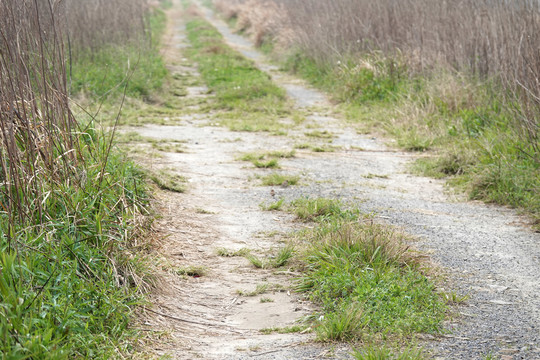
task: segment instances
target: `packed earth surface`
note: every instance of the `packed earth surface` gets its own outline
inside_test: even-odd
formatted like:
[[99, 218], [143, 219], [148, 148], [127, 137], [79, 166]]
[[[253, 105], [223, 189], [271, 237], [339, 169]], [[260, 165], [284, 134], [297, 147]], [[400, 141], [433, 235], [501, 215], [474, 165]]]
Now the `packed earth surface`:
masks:
[[[396, 150], [389, 140], [361, 134], [342, 121], [327, 97], [296, 78], [281, 72], [245, 38], [232, 33], [228, 26], [208, 9], [200, 11], [221, 33], [229, 45], [253, 61], [286, 91], [294, 107], [306, 114], [306, 120], [282, 134], [263, 132], [234, 132], [223, 126], [208, 113], [195, 111], [175, 118], [173, 125], [147, 125], [125, 129], [149, 138], [175, 140], [183, 143], [184, 153], [165, 152], [162, 157], [142, 160], [143, 165], [154, 170], [165, 169], [188, 178], [185, 193], [159, 191], [156, 196], [158, 216], [156, 229], [159, 240], [156, 246], [162, 260], [170, 269], [184, 269], [183, 273], [170, 271], [163, 275], [159, 286], [142, 316], [142, 326], [146, 331], [166, 332], [150, 345], [154, 353], [178, 359], [285, 359], [352, 358], [350, 346], [339, 343], [316, 343], [312, 332], [264, 334], [263, 329], [288, 327], [314, 313], [317, 307], [293, 289], [297, 275], [292, 268], [258, 269], [243, 256], [218, 256], [219, 248], [235, 252], [247, 247], [262, 256], [281, 248], [289, 233], [309, 225], [296, 221], [293, 215], [277, 211], [264, 211], [261, 206], [282, 199], [287, 202], [302, 197], [340, 199], [374, 216], [374, 220], [396, 226], [416, 239], [412, 245], [429, 256], [440, 272], [447, 290], [467, 298], [464, 303], [452, 308], [441, 335], [419, 335], [417, 341], [435, 359], [484, 359], [490, 355], [503, 359], [540, 359], [540, 301], [538, 280], [540, 276], [540, 238], [515, 211], [466, 200], [447, 189], [442, 181], [410, 175], [409, 164], [419, 155]], [[198, 79], [197, 65], [186, 60], [182, 52], [189, 47], [181, 10], [169, 10], [170, 21], [165, 50], [171, 72]], [[247, 152], [288, 151], [305, 142], [324, 147], [331, 147], [331, 151], [317, 152], [309, 149], [297, 149], [293, 157], [279, 159], [280, 169], [260, 169], [238, 158]], [[299, 176], [299, 185], [261, 186], [260, 177], [273, 172]], [[202, 99], [213, 96], [204, 86], [198, 84], [187, 88], [186, 98]], [[326, 137], [308, 137], [313, 128], [330, 135]]]

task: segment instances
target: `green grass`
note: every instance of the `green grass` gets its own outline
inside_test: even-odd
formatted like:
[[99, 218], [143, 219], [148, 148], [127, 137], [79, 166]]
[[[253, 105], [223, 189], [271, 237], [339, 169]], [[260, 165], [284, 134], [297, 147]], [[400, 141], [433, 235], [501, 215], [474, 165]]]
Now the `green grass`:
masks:
[[445, 301], [435, 290], [435, 285], [424, 274], [422, 266], [408, 249], [407, 238], [389, 227], [368, 222], [348, 222], [338, 218], [323, 223], [311, 232], [304, 235], [307, 246], [304, 256], [306, 271], [299, 284], [299, 290], [307, 292], [311, 299], [321, 304], [324, 310], [324, 316], [316, 330], [320, 339], [359, 339], [366, 334], [380, 334], [400, 336], [410, 336], [415, 333], [436, 333], [441, 331], [446, 310]]
[[268, 169], [275, 169], [280, 167], [277, 159], [270, 159], [265, 161], [263, 160], [257, 160], [253, 161], [253, 165], [257, 168]]
[[[430, 271], [419, 261], [419, 257], [409, 249], [409, 238], [387, 225], [376, 224], [370, 218], [361, 218], [359, 210], [347, 208], [340, 200], [320, 198], [299, 198], [282, 207], [297, 216], [300, 220], [314, 222], [316, 226], [299, 232], [296, 236], [295, 251], [303, 273], [297, 281], [297, 290], [306, 293], [309, 298], [321, 306], [321, 311], [312, 325], [319, 341], [363, 341], [367, 346], [375, 339], [385, 338], [410, 339], [417, 333], [437, 333], [442, 331], [448, 305], [461, 302], [466, 299], [453, 293], [438, 293], [434, 282], [424, 274]], [[286, 259], [292, 257], [292, 253], [286, 253]], [[279, 255], [274, 261], [279, 262]]]
[[251, 250], [247, 248], [243, 248], [234, 251], [229, 249], [223, 248], [217, 248], [216, 251], [217, 255], [223, 257], [244, 257], [250, 254]]
[[267, 335], [276, 333], [281, 334], [297, 333], [305, 331], [307, 327], [303, 325], [292, 325], [294, 326], [284, 327], [278, 327], [264, 328], [259, 330], [260, 333]]
[[84, 93], [93, 97], [111, 96], [116, 97], [121, 96], [125, 92], [128, 96], [141, 97], [148, 97], [162, 87], [168, 73], [163, 60], [157, 48], [159, 44], [159, 38], [163, 32], [166, 21], [165, 13], [157, 8], [149, 17], [153, 36], [152, 45], [149, 44], [148, 39], [141, 37], [138, 41], [132, 40], [123, 45], [113, 45], [105, 46], [99, 49], [78, 49], [71, 70], [71, 90], [73, 94]]
[[257, 152], [251, 152], [243, 154], [240, 158], [243, 161], [249, 161], [262, 160], [270, 158], [277, 158], [275, 159], [284, 158], [292, 158], [295, 156], [295, 152], [296, 151], [293, 150], [289, 151], [279, 151]]
[[[117, 153], [110, 154], [103, 172], [101, 167], [105, 160], [105, 138], [92, 130], [81, 140], [86, 166], [79, 171], [85, 174], [79, 187], [76, 181], [51, 182], [49, 188], [41, 189], [49, 194], [42, 201], [42, 219], [39, 224], [18, 223], [16, 228], [9, 230], [4, 213], [0, 222], [0, 353], [7, 358], [57, 359], [78, 358], [108, 359], [121, 353], [128, 354], [131, 350], [128, 345], [135, 333], [129, 326], [132, 319], [133, 307], [141, 301], [138, 292], [148, 287], [151, 282], [147, 262], [140, 252], [148, 244], [137, 237], [136, 218], [147, 206], [145, 182], [142, 171]], [[7, 233], [11, 233], [12, 241], [8, 242]]]
[[334, 152], [339, 149], [341, 148], [337, 146], [327, 145], [316, 145], [308, 143], [300, 143], [295, 145], [295, 149], [308, 149], [314, 152]]
[[261, 181], [262, 185], [267, 186], [272, 186], [283, 185], [287, 186], [291, 185], [292, 186], [297, 185], [299, 180], [299, 176], [287, 175], [277, 173], [273, 173], [268, 175], [261, 177]]
[[423, 360], [427, 358], [422, 351], [414, 347], [411, 347], [402, 351], [398, 353], [393, 349], [383, 346], [370, 346], [361, 350], [355, 350], [353, 355], [356, 360]]
[[327, 219], [334, 219], [336, 218], [353, 220], [359, 217], [359, 210], [354, 210], [344, 209], [343, 204], [340, 200], [323, 198], [300, 198], [291, 202], [288, 207], [290, 211], [294, 213], [301, 220], [306, 221], [323, 221]]
[[238, 295], [242, 296], [251, 297], [263, 294], [271, 290], [272, 288], [271, 284], [267, 283], [261, 283], [263, 284], [258, 284], [254, 290], [250, 291], [243, 290], [239, 290], [237, 291]]
[[269, 169], [272, 168], [276, 169], [280, 167], [278, 159], [283, 158], [290, 158], [295, 156], [295, 150], [289, 151], [275, 151], [250, 153], [246, 153], [239, 157], [240, 160], [252, 162], [253, 165], [257, 168]]
[[186, 266], [175, 269], [175, 273], [182, 276], [197, 277], [205, 276], [207, 274], [208, 270], [203, 266], [199, 266], [189, 265], [191, 266]]
[[260, 205], [261, 209], [265, 210], [266, 211], [278, 211], [282, 209], [285, 204], [285, 199], [283, 198], [280, 199], [272, 203], [266, 204], [268, 203], [261, 203]]
[[540, 187], [540, 163], [538, 140], [525, 137], [519, 122], [521, 112], [520, 105], [506, 101], [500, 85], [487, 81], [482, 81], [464, 74], [458, 74], [435, 68], [431, 74], [415, 74], [400, 57], [386, 58], [379, 53], [369, 53], [353, 58], [344, 57], [338, 62], [315, 61], [302, 53], [295, 53], [283, 61], [283, 67], [300, 75], [316, 86], [330, 93], [336, 101], [341, 103], [341, 109], [351, 123], [362, 132], [374, 132], [395, 138], [398, 146], [408, 151], [431, 152], [432, 158], [418, 160], [415, 171], [430, 176], [449, 179], [449, 183], [468, 194], [473, 199], [515, 207], [529, 214], [533, 223], [540, 228], [540, 198], [538, 194]]
[[263, 258], [258, 257], [250, 253], [245, 254], [244, 256], [251, 264], [257, 268], [264, 269], [275, 268], [279, 268], [286, 265], [291, 259], [294, 256], [295, 252], [294, 246], [288, 245], [278, 250], [277, 254], [273, 255]]
[[173, 172], [175, 170], [165, 169], [161, 169], [157, 171], [150, 171], [148, 176], [160, 189], [175, 192], [182, 193], [186, 191], [186, 187], [187, 179], [184, 177]]
[[205, 83], [214, 94], [217, 108], [222, 110], [219, 116], [221, 122], [236, 131], [269, 131], [280, 135], [288, 127], [286, 122], [280, 121], [292, 114], [286, 100], [285, 91], [275, 85], [267, 74], [257, 69], [254, 63], [226, 45], [220, 33], [205, 20], [198, 18], [188, 20], [187, 27], [188, 38], [192, 46], [188, 54], [193, 61], [197, 62], [199, 71]]

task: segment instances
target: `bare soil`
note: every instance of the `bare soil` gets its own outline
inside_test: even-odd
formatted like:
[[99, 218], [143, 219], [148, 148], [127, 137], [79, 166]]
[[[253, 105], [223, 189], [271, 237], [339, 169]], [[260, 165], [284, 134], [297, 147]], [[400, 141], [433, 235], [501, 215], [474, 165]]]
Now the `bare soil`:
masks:
[[[187, 193], [157, 192], [158, 220], [156, 226], [160, 240], [156, 250], [160, 257], [164, 273], [159, 290], [151, 296], [152, 305], [142, 316], [145, 330], [163, 331], [167, 334], [152, 344], [152, 351], [159, 355], [169, 354], [173, 359], [286, 359], [351, 358], [347, 344], [320, 344], [313, 341], [313, 332], [263, 335], [260, 329], [292, 326], [300, 319], [313, 313], [315, 306], [292, 290], [296, 274], [290, 269], [257, 269], [244, 257], [218, 257], [217, 248], [233, 250], [248, 248], [260, 256], [271, 254], [282, 246], [287, 234], [303, 225], [295, 222], [291, 214], [262, 211], [259, 204], [273, 202], [282, 197], [289, 201], [302, 196], [340, 198], [417, 237], [416, 246], [429, 254], [445, 273], [450, 287], [458, 294], [470, 296], [465, 304], [456, 309], [446, 324], [447, 332], [438, 336], [421, 336], [421, 345], [430, 350], [435, 359], [481, 359], [490, 354], [506, 359], [540, 359], [539, 335], [540, 303], [538, 280], [540, 276], [540, 235], [523, 225], [523, 220], [512, 210], [466, 201], [448, 193], [441, 181], [410, 175], [406, 169], [416, 155], [389, 148], [384, 140], [358, 134], [333, 115], [332, 106], [324, 95], [289, 75], [282, 74], [243, 38], [231, 33], [228, 27], [207, 9], [204, 14], [222, 33], [230, 45], [252, 59], [278, 83], [300, 107], [310, 112], [306, 125], [337, 134], [331, 145], [340, 146], [336, 151], [323, 153], [299, 150], [294, 158], [280, 160], [282, 173], [301, 175], [301, 186], [263, 187], [255, 176], [268, 174], [271, 170], [256, 169], [248, 163], [237, 160], [240, 153], [251, 151], [288, 150], [301, 141], [326, 144], [326, 140], [307, 139], [303, 133], [313, 130], [301, 126], [286, 136], [273, 136], [266, 133], [232, 132], [225, 128], [210, 126], [204, 114], [184, 117], [177, 126], [146, 125], [135, 129], [142, 135], [158, 139], [178, 139], [186, 142], [187, 153], [166, 153], [164, 158], [145, 162], [145, 166], [172, 168], [189, 179]], [[182, 18], [177, 11], [171, 11], [167, 57], [172, 70], [198, 76], [196, 67], [181, 65], [181, 50], [187, 46]], [[178, 275], [189, 266], [203, 268], [202, 276]], [[239, 294], [255, 290], [260, 284], [266, 284], [268, 292], [252, 296]], [[188, 88], [189, 96], [208, 96], [204, 87]]]

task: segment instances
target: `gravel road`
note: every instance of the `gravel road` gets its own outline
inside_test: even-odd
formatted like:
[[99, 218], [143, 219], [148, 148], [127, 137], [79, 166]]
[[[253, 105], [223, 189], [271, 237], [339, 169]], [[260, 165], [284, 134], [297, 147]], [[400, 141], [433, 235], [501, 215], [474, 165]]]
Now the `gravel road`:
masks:
[[[309, 304], [294, 295], [276, 295], [276, 309], [262, 308], [257, 300], [243, 299], [237, 305], [234, 292], [239, 287], [254, 286], [261, 281], [291, 281], [274, 274], [254, 271], [240, 259], [233, 260], [216, 257], [211, 250], [223, 246], [232, 248], [257, 247], [262, 250], [276, 246], [276, 238], [259, 235], [268, 231], [287, 232], [297, 226], [288, 215], [260, 211], [259, 204], [281, 197], [290, 200], [303, 196], [340, 198], [417, 237], [415, 246], [428, 254], [443, 272], [449, 290], [469, 297], [464, 304], [454, 308], [454, 313], [445, 325], [446, 331], [438, 337], [420, 336], [421, 345], [430, 351], [434, 359], [485, 359], [489, 355], [503, 359], [540, 359], [540, 235], [524, 225], [524, 220], [513, 210], [467, 201], [451, 194], [441, 181], [410, 175], [406, 170], [416, 155], [387, 147], [387, 141], [359, 134], [332, 116], [332, 107], [325, 95], [305, 85], [302, 81], [281, 73], [245, 39], [232, 33], [224, 22], [206, 8], [204, 15], [220, 31], [231, 46], [253, 60], [263, 70], [268, 72], [279, 86], [285, 88], [298, 107], [314, 110], [307, 120], [336, 135], [332, 145], [340, 146], [336, 152], [321, 153], [299, 150], [295, 158], [281, 160], [283, 172], [301, 175], [302, 186], [276, 187], [273, 193], [249, 180], [255, 174], [265, 174], [264, 170], [252, 169], [236, 159], [239, 153], [264, 149], [291, 149], [307, 129], [298, 129], [285, 136], [271, 136], [259, 133], [233, 133], [226, 129], [207, 126], [201, 117], [195, 117], [177, 126], [146, 126], [137, 130], [145, 136], [186, 140], [187, 154], [168, 154], [162, 163], [189, 177], [192, 184], [188, 193], [162, 200], [167, 211], [162, 222], [163, 228], [185, 228], [186, 224], [196, 230], [185, 236], [173, 236], [170, 244], [164, 247], [172, 252], [177, 247], [183, 247], [185, 261], [195, 259], [212, 269], [211, 279], [177, 283], [176, 289], [155, 300], [159, 309], [195, 319], [201, 314], [223, 327], [223, 332], [175, 326], [178, 343], [167, 348], [175, 358], [242, 359], [288, 359], [349, 358], [347, 346], [327, 347], [310, 343], [310, 334], [287, 334], [261, 335], [255, 331], [275, 318], [275, 327], [287, 324], [312, 310]], [[181, 20], [177, 19], [175, 49], [185, 48]], [[189, 300], [200, 305], [211, 298], [215, 305], [195, 306], [188, 311], [177, 304]], [[209, 215], [192, 210], [201, 207], [210, 210]], [[191, 248], [185, 246], [186, 237], [195, 244]], [[255, 322], [255, 318], [263, 318], [264, 325]], [[188, 69], [192, 74], [196, 77], [196, 69]]]

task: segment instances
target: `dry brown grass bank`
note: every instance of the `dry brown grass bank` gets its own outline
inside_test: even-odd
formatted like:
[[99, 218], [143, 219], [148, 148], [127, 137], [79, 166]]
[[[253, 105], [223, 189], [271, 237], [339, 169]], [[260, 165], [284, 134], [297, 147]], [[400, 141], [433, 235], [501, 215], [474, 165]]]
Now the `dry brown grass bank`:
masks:
[[441, 67], [463, 72], [482, 79], [495, 79], [503, 83], [510, 94], [509, 103], [515, 105], [517, 100], [519, 107], [511, 106], [521, 129], [537, 144], [539, 140], [540, 90], [540, 8], [539, 2], [528, 0], [507, 1], [501, 0], [466, 0], [458, 2], [435, 2], [427, 0], [406, 0], [397, 2], [389, 0], [374, 1], [362, 0], [313, 1], [293, 0], [215, 0], [216, 8], [227, 17], [238, 17], [238, 29], [249, 27], [257, 43], [267, 35], [276, 39], [280, 48], [295, 48], [319, 62], [333, 62], [341, 57], [375, 51], [382, 51], [388, 56], [398, 55], [407, 60], [409, 72], [418, 73]]

